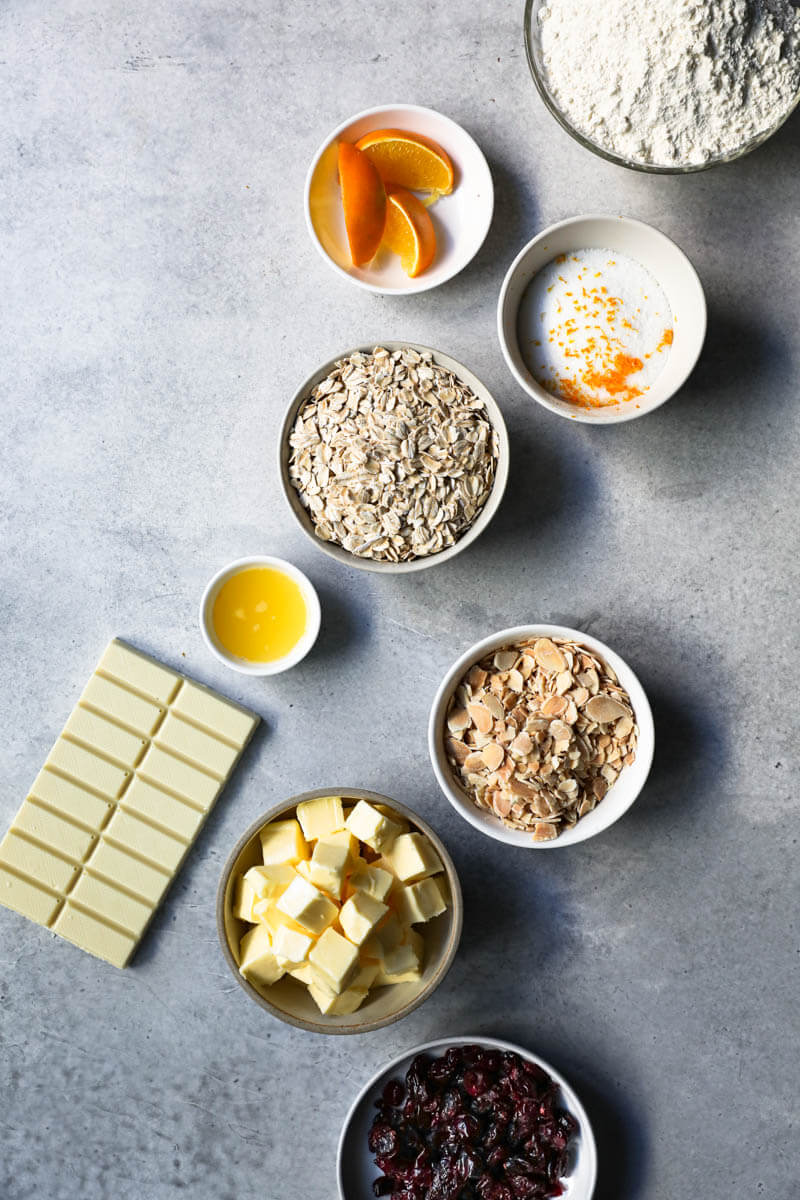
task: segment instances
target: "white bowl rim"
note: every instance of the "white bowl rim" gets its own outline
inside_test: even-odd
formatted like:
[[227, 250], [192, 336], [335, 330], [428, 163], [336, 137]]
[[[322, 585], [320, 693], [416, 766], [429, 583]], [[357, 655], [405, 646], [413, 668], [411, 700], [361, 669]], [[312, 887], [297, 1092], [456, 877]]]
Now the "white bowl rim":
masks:
[[[618, 653], [592, 635], [561, 625], [542, 623], [530, 623], [501, 630], [477, 642], [461, 655], [445, 674], [432, 703], [428, 725], [428, 749], [435, 776], [448, 801], [461, 816], [483, 834], [503, 843], [524, 849], [543, 850], [561, 849], [585, 841], [606, 831], [629, 810], [645, 786], [654, 757], [655, 735], [652, 711], [644, 689], [634, 671]], [[626, 689], [637, 692], [634, 706], [639, 732], [636, 756], [640, 771], [644, 768], [641, 783], [622, 808], [597, 828], [588, 830], [581, 820], [573, 827], [551, 841], [535, 842], [529, 833], [507, 828], [499, 819], [480, 809], [467, 798], [460, 796], [443, 765], [446, 756], [440, 748], [445, 707], [455, 687], [467, 669], [492, 649], [530, 637], [557, 637], [577, 641], [598, 654], [614, 669]], [[601, 814], [606, 797], [593, 811]]]
[[[218, 571], [209, 581], [205, 588], [200, 602], [199, 619], [202, 636], [207, 647], [218, 660], [239, 673], [254, 676], [269, 676], [278, 674], [298, 664], [309, 652], [316, 641], [321, 626], [321, 607], [317, 591], [306, 575], [293, 564], [281, 558], [267, 555], [257, 555], [240, 558], [232, 561]], [[259, 566], [273, 568], [285, 574], [299, 586], [306, 604], [307, 616], [306, 627], [301, 637], [289, 653], [278, 659], [263, 663], [250, 663], [240, 659], [224, 650], [217, 642], [212, 633], [212, 619], [209, 611], [211, 598], [219, 586], [238, 572], [248, 568]]]
[[505, 1040], [479, 1035], [466, 1035], [432, 1040], [410, 1048], [396, 1056], [377, 1071], [361, 1089], [349, 1108], [342, 1126], [337, 1148], [337, 1182], [340, 1200], [351, 1200], [345, 1194], [343, 1184], [343, 1164], [345, 1141], [351, 1124], [358, 1110], [368, 1095], [384, 1076], [395, 1070], [405, 1060], [419, 1054], [455, 1046], [472, 1045], [513, 1052], [534, 1063], [546, 1071], [559, 1086], [568, 1103], [564, 1106], [579, 1121], [581, 1154], [586, 1154], [589, 1162], [590, 1186], [586, 1195], [571, 1197], [567, 1193], [566, 1200], [591, 1200], [596, 1186], [598, 1160], [596, 1143], [592, 1126], [581, 1100], [567, 1080], [543, 1058], [522, 1046]]
[[[376, 105], [357, 113], [342, 122], [329, 134], [316, 151], [307, 172], [304, 188], [304, 210], [306, 223], [312, 242], [323, 259], [336, 273], [358, 287], [375, 294], [396, 296], [415, 295], [447, 283], [468, 266], [481, 249], [491, 227], [494, 214], [494, 183], [489, 165], [479, 145], [469, 132], [451, 117], [427, 106], [403, 103]], [[317, 167], [323, 155], [333, 141], [358, 121], [377, 116], [388, 111], [397, 111], [410, 113], [425, 114], [452, 126], [471, 142], [486, 169], [489, 191], [485, 229], [471, 256], [445, 276], [435, 279], [426, 279], [424, 273], [401, 288], [381, 286], [359, 278], [340, 267], [326, 252], [318, 236], [312, 220], [310, 201], [311, 184]]]
[[[701, 280], [691, 260], [675, 241], [656, 227], [638, 219], [611, 213], [586, 213], [563, 219], [544, 228], [525, 244], [514, 258], [504, 277], [499, 296], [497, 310], [497, 331], [502, 353], [508, 368], [522, 389], [541, 405], [562, 418], [596, 426], [618, 424], [644, 417], [655, 411], [675, 395], [684, 385], [696, 366], [702, 352], [707, 328], [707, 305]], [[695, 300], [697, 304], [696, 324], [700, 330], [697, 353], [676, 387], [644, 410], [621, 406], [618, 411], [599, 420], [588, 410], [575, 406], [575, 413], [567, 412], [554, 402], [547, 390], [524, 376], [518, 369], [504, 332], [504, 319], [507, 295], [517, 270], [534, 246], [563, 229], [592, 221], [606, 221], [639, 229], [647, 237], [668, 243], [679, 257], [696, 292]]]
[[[295, 392], [286, 409], [279, 433], [277, 448], [279, 481], [284, 498], [298, 526], [319, 550], [343, 565], [377, 574], [392, 575], [408, 574], [440, 565], [464, 551], [484, 533], [495, 517], [504, 497], [509, 476], [511, 452], [509, 436], [501, 408], [491, 391], [478, 376], [458, 360], [444, 352], [412, 341], [390, 339], [360, 345], [344, 351], [310, 373]], [[483, 507], [469, 528], [453, 545], [433, 554], [398, 563], [357, 557], [338, 545], [324, 542], [302, 518], [294, 506], [289, 488], [293, 490], [284, 470], [284, 450], [292, 424], [300, 405], [319, 376], [330, 371], [337, 362], [356, 353], [371, 353], [378, 346], [391, 351], [406, 347], [431, 354], [471, 387], [474, 381], [485, 394], [490, 403], [486, 405], [486, 415], [498, 438], [498, 459], [492, 489]]]

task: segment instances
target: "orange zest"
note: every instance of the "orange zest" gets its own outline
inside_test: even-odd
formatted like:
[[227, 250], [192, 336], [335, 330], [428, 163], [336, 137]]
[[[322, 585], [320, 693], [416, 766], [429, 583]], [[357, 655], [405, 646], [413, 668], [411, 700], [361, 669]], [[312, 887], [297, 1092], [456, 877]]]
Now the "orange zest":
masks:
[[418, 276], [432, 263], [436, 250], [436, 238], [433, 224], [428, 211], [419, 199], [407, 190], [400, 188], [390, 188], [388, 198], [383, 242], [385, 246], [400, 257], [402, 267], [411, 278]]
[[382, 129], [369, 132], [356, 143], [357, 148], [365, 153], [377, 169], [384, 183], [391, 184], [416, 191], [429, 192], [443, 195], [452, 192], [454, 184], [454, 171], [452, 162], [444, 149], [430, 138], [396, 129]]
[[365, 266], [375, 255], [382, 240], [386, 218], [387, 205], [385, 188], [376, 168], [369, 158], [355, 146], [346, 142], [340, 142], [338, 148], [338, 163], [345, 225], [351, 258], [354, 266]]

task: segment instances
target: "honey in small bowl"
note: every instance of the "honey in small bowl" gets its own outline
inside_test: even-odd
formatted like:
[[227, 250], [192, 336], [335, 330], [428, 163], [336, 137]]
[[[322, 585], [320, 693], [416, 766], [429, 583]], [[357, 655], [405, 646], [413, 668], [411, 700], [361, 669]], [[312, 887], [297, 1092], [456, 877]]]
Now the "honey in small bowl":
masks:
[[299, 584], [282, 571], [273, 567], [255, 566], [234, 573], [221, 586], [214, 602], [211, 616], [214, 632], [222, 647], [230, 654], [251, 663], [265, 663], [284, 658], [297, 644], [305, 632], [308, 619], [306, 602]]

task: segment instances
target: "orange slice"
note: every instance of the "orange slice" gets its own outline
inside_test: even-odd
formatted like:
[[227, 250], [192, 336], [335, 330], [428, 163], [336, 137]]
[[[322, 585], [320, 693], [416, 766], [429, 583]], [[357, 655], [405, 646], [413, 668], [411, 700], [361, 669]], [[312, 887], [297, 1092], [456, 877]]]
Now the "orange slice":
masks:
[[384, 182], [419, 191], [447, 194], [453, 190], [454, 176], [453, 165], [445, 150], [432, 140], [423, 136], [396, 129], [384, 129], [368, 132], [356, 144], [373, 162]]
[[366, 265], [375, 255], [382, 239], [386, 216], [386, 193], [378, 171], [366, 155], [350, 143], [340, 142], [338, 148], [338, 164], [345, 224], [352, 262], [356, 266]]
[[386, 222], [383, 237], [384, 245], [400, 257], [403, 268], [410, 277], [417, 277], [432, 263], [436, 249], [435, 231], [428, 211], [419, 199], [408, 191], [400, 188], [391, 188], [387, 198]]

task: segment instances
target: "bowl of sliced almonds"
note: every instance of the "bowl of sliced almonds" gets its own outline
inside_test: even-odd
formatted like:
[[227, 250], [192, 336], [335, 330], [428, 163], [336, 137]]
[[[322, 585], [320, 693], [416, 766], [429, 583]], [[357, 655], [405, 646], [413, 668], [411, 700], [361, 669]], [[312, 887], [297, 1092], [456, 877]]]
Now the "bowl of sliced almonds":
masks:
[[508, 844], [541, 849], [570, 845], [596, 835], [614, 824], [634, 802], [647, 780], [654, 752], [654, 724], [648, 699], [634, 672], [614, 651], [592, 636], [559, 625], [523, 625], [501, 631], [475, 644], [452, 665], [435, 697], [429, 721], [429, 750], [436, 778], [452, 806], [478, 830]]

